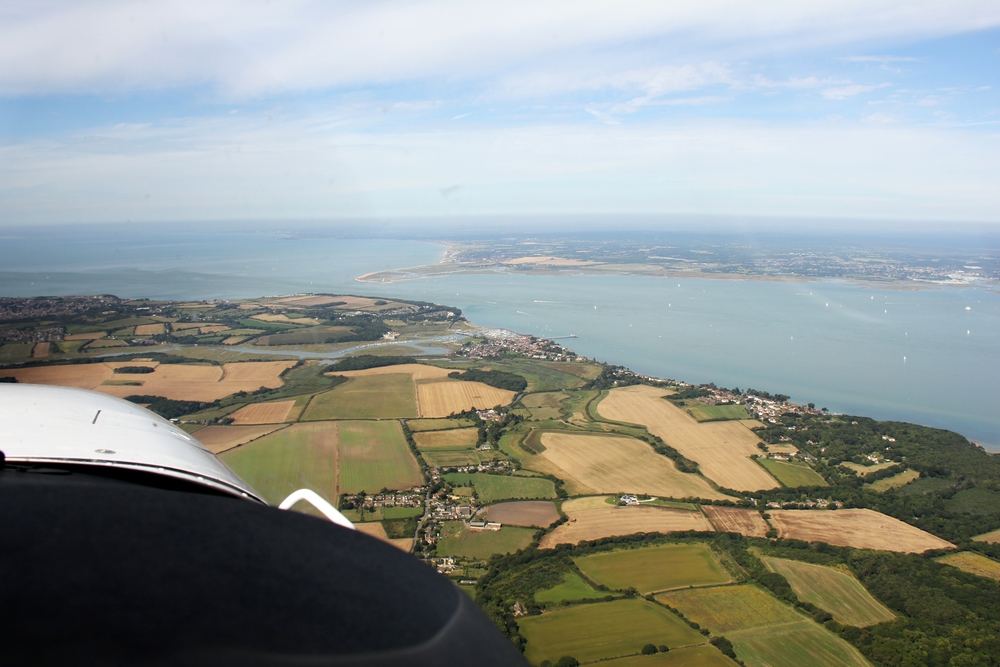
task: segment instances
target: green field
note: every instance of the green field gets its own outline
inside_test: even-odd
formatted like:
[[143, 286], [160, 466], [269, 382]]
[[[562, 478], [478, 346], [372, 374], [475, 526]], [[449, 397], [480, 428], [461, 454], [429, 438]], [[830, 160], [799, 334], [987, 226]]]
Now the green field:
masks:
[[476, 452], [466, 450], [458, 451], [422, 451], [421, 454], [427, 465], [433, 467], [452, 467], [477, 465], [485, 460]]
[[972, 552], [957, 552], [935, 559], [938, 561], [957, 568], [965, 572], [982, 577], [1000, 581], [1000, 562], [987, 557], [981, 554]]
[[752, 585], [729, 586], [675, 591], [659, 595], [657, 599], [683, 612], [685, 616], [718, 635], [746, 628], [800, 621], [803, 617], [762, 590]]
[[527, 639], [525, 657], [535, 665], [546, 659], [556, 663], [562, 656], [571, 656], [582, 662], [622, 656], [639, 654], [644, 644], [666, 645], [670, 647], [702, 644], [707, 640], [668, 610], [643, 600], [628, 599], [618, 601], [579, 605], [537, 616], [526, 616], [518, 620], [521, 635]]
[[337, 425], [332, 423], [296, 424], [220, 454], [219, 458], [257, 491], [270, 503], [276, 505], [293, 492], [301, 488], [311, 489], [332, 504], [337, 506]]
[[743, 405], [707, 405], [695, 400], [687, 400], [680, 403], [685, 411], [693, 418], [699, 422], [703, 422], [733, 420], [741, 420], [752, 418]]
[[329, 391], [316, 395], [305, 410], [303, 417], [304, 421], [333, 419], [391, 419], [417, 417], [416, 394], [412, 378], [409, 374], [385, 374], [355, 377]]
[[874, 491], [883, 492], [893, 488], [899, 488], [914, 481], [920, 477], [920, 473], [911, 469], [909, 469], [895, 475], [872, 482], [867, 487]]
[[383, 488], [395, 489], [405, 489], [423, 484], [423, 478], [419, 467], [408, 446], [399, 423], [394, 421], [348, 421], [339, 423], [340, 492], [350, 494], [362, 491], [376, 492]]
[[577, 389], [587, 382], [584, 379], [576, 375], [543, 365], [531, 360], [523, 359], [506, 359], [502, 360], [491, 360], [475, 366], [479, 368], [487, 368], [505, 371], [520, 375], [528, 381], [527, 392], [538, 392], [553, 391], [561, 389]]
[[470, 427], [475, 424], [470, 420], [463, 419], [416, 419], [407, 421], [407, 427], [413, 432], [432, 431], [454, 429]]
[[563, 582], [549, 589], [536, 592], [534, 597], [537, 602], [551, 602], [572, 601], [588, 599], [598, 599], [603, 597], [607, 594], [596, 590], [575, 572], [569, 572], [563, 575]]
[[859, 627], [863, 627], [893, 620], [895, 615], [875, 599], [852, 574], [837, 569], [793, 560], [765, 557], [764, 560], [769, 568], [785, 577], [798, 597], [832, 614], [837, 621], [843, 624]]
[[945, 501], [945, 508], [950, 511], [982, 515], [992, 514], [1000, 511], [1000, 491], [995, 491], [984, 485], [980, 485], [972, 488], [964, 489], [956, 493], [949, 499]]
[[800, 667], [808, 665], [821, 665], [825, 667], [870, 667], [870, 663], [850, 644], [812, 621], [804, 621], [794, 624], [752, 629], [725, 635], [733, 643], [735, 654], [748, 665], [774, 667]]
[[510, 499], [547, 499], [556, 497], [555, 486], [553, 482], [547, 479], [494, 475], [490, 475], [483, 473], [447, 473], [443, 478], [454, 484], [466, 485], [470, 484], [474, 487], [481, 502], [488, 503]]
[[424, 509], [421, 507], [393, 507], [381, 508], [375, 508], [374, 512], [365, 511], [363, 518], [357, 510], [342, 510], [342, 514], [352, 522], [378, 522], [386, 520], [398, 519], [402, 519], [422, 516]]
[[827, 482], [817, 473], [804, 464], [790, 463], [768, 459], [758, 458], [757, 461], [785, 486], [790, 488], [816, 486], [828, 486]]
[[576, 558], [574, 561], [587, 578], [613, 589], [637, 588], [642, 594], [687, 586], [700, 586], [726, 583], [732, 580], [718, 563], [707, 546], [703, 544], [671, 544], [630, 550], [619, 550]]
[[615, 659], [601, 662], [599, 667], [732, 667], [736, 664], [712, 645], [690, 647], [652, 655], [641, 655]]
[[0, 346], [0, 361], [10, 361], [23, 359], [29, 357], [34, 343], [5, 343]]
[[477, 531], [469, 530], [462, 521], [444, 522], [442, 526], [441, 538], [437, 544], [437, 555], [473, 558], [486, 560], [495, 553], [506, 554], [528, 547], [533, 538], [536, 529], [506, 526], [497, 531], [481, 530]]
[[562, 417], [562, 410], [563, 402], [568, 398], [567, 394], [561, 391], [549, 392], [530, 394], [524, 397], [520, 403], [529, 410], [532, 419], [536, 420], [559, 419]]

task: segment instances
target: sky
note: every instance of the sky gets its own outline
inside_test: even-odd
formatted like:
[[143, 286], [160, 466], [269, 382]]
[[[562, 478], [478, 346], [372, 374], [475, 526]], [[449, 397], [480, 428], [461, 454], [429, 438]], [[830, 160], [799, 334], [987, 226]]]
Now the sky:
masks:
[[0, 227], [97, 222], [145, 223], [226, 220], [333, 220], [353, 218], [617, 214], [795, 217], [1000, 225], [1000, 2], [902, 0], [630, 2], [249, 2], [7, 2], [0, 5]]

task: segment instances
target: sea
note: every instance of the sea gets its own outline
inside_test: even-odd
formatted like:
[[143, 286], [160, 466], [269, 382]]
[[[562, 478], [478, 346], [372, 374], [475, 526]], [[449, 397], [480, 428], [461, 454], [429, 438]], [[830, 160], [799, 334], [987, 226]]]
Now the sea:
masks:
[[954, 430], [994, 451], [1000, 451], [1000, 292], [983, 286], [927, 286], [915, 290], [834, 280], [804, 281], [668, 278], [567, 273], [530, 276], [501, 272], [476, 275], [454, 275], [393, 283], [358, 283], [354, 278], [370, 272], [436, 262], [446, 249], [438, 244], [394, 238], [335, 238], [319, 235], [204, 228], [140, 228], [96, 226], [0, 230], [0, 296], [111, 294], [128, 298], [175, 299], [226, 299], [309, 292], [389, 296], [458, 306], [473, 324], [555, 338], [579, 354], [662, 378], [770, 391], [837, 412], [911, 422]]

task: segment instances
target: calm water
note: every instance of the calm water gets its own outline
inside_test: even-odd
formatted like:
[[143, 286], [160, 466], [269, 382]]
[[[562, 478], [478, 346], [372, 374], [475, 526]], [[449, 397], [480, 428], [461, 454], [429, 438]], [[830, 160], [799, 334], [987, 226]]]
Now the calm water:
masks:
[[457, 276], [387, 285], [354, 283], [353, 277], [371, 271], [437, 261], [443, 249], [431, 244], [393, 240], [349, 239], [285, 239], [272, 235], [217, 232], [150, 233], [128, 236], [96, 230], [0, 239], [0, 295], [13, 296], [110, 293], [125, 297], [174, 298], [241, 298], [306, 291], [382, 295], [441, 302], [460, 307], [474, 323], [549, 336], [576, 334], [580, 338], [564, 342], [579, 353], [663, 377], [788, 393], [796, 402], [812, 402], [832, 410], [951, 428], [996, 450], [1000, 446], [1000, 295], [984, 289], [879, 290], [840, 282], [789, 283], [717, 280], [679, 280], [618, 276]]

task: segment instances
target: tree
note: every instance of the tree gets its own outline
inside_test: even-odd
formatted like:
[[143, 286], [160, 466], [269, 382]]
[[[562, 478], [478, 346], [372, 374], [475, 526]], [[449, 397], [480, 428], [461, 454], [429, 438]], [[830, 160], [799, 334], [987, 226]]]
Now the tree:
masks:
[[579, 663], [574, 657], [570, 656], [563, 656], [555, 663], [555, 667], [578, 667]]
[[650, 643], [645, 645], [644, 645], [640, 652], [644, 655], [650, 655], [655, 654], [659, 651], [656, 646]]

